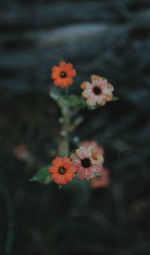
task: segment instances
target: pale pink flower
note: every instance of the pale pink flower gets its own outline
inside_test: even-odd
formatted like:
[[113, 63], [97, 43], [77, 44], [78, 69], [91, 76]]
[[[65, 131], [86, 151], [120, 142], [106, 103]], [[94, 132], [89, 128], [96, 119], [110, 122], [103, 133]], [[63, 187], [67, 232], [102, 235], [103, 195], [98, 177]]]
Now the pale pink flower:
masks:
[[103, 168], [101, 172], [101, 175], [96, 177], [91, 180], [91, 187], [94, 189], [100, 188], [104, 188], [109, 186], [110, 182], [109, 172], [108, 169], [104, 168]]
[[87, 147], [92, 146], [96, 149], [98, 154], [101, 154], [104, 158], [104, 151], [103, 147], [99, 146], [97, 142], [95, 141], [86, 141], [82, 142], [81, 146]]
[[104, 160], [102, 155], [98, 154], [94, 147], [92, 146], [86, 147], [80, 146], [75, 152], [70, 155], [70, 159], [72, 160], [72, 165], [76, 166], [77, 170], [76, 175], [79, 180], [86, 179], [88, 180], [95, 177], [95, 176], [100, 175], [103, 168], [102, 164]]
[[13, 147], [13, 153], [17, 159], [18, 158], [20, 160], [24, 160], [28, 157], [28, 153], [27, 146], [26, 145], [22, 143], [23, 144], [19, 144]]
[[113, 95], [112, 93], [114, 90], [113, 86], [109, 83], [108, 83], [107, 79], [104, 78], [97, 75], [91, 75], [91, 83], [89, 82], [83, 82], [81, 83], [81, 87], [84, 91], [82, 93], [82, 97], [87, 100], [87, 104], [90, 106], [96, 106], [96, 104], [101, 105], [105, 105], [106, 101], [110, 101], [113, 99]]

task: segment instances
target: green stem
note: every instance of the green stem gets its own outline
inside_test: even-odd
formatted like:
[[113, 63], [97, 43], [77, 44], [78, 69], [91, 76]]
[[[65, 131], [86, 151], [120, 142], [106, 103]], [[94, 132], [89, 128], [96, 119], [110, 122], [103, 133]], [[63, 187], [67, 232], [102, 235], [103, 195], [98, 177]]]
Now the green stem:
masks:
[[70, 143], [69, 133], [70, 123], [71, 125], [70, 120], [71, 115], [70, 111], [70, 107], [63, 104], [62, 105], [60, 101], [59, 105], [61, 110], [62, 116], [62, 127], [61, 134], [64, 138], [65, 140], [64, 147], [66, 148], [65, 153], [66, 155], [63, 156], [67, 156], [69, 155]]
[[8, 255], [10, 254], [13, 242], [14, 236], [14, 212], [13, 205], [9, 191], [2, 185], [0, 185], [0, 193], [1, 191], [4, 195], [4, 197], [6, 205], [7, 212], [8, 224], [8, 229], [6, 239], [5, 249], [6, 253], [4, 254]]

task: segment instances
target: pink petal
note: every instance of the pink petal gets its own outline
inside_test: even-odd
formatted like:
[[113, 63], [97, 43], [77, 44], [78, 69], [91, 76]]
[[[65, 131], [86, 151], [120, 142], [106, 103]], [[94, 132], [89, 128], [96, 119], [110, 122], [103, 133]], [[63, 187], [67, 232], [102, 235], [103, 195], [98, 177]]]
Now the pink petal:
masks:
[[92, 91], [89, 87], [88, 89], [86, 89], [82, 92], [82, 96], [85, 98], [91, 97], [90, 96]]
[[77, 178], [77, 179], [81, 180], [86, 179], [86, 177], [85, 168], [81, 167], [79, 168], [78, 169], [76, 174]]
[[71, 165], [74, 166], [78, 169], [81, 165], [81, 161], [79, 159], [77, 160], [73, 160], [71, 161]]
[[87, 158], [88, 156], [88, 151], [85, 147], [81, 146], [76, 150], [76, 154], [80, 157], [78, 158], [84, 159], [82, 158]]
[[95, 106], [96, 105], [96, 101], [95, 97], [92, 97], [87, 100], [87, 104], [90, 106]]

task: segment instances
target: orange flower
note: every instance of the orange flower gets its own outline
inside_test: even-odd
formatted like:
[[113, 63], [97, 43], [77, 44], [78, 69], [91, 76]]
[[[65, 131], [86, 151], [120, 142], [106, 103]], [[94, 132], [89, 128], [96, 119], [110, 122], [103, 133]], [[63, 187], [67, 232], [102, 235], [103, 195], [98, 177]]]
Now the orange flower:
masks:
[[72, 77], [76, 76], [76, 72], [71, 63], [67, 63], [63, 61], [62, 60], [59, 64], [59, 66], [53, 66], [52, 69], [51, 77], [54, 81], [54, 85], [57, 87], [61, 87], [64, 88], [68, 86], [68, 85], [72, 85], [73, 84], [73, 80]]
[[59, 157], [56, 157], [52, 162], [52, 166], [48, 168], [48, 172], [50, 172], [50, 176], [52, 180], [53, 179], [55, 183], [60, 184], [66, 184], [67, 182], [72, 180], [76, 171], [76, 167], [71, 165], [71, 163], [70, 159], [66, 157], [66, 158], [63, 159]]

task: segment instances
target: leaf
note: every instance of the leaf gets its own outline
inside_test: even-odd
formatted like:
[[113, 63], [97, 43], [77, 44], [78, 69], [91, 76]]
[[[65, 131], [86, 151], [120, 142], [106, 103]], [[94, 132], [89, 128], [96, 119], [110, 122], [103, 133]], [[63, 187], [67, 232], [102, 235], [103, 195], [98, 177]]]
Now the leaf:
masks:
[[49, 169], [50, 165], [46, 165], [48, 166], [45, 166], [32, 177], [29, 179], [30, 182], [35, 181], [42, 181], [46, 180], [49, 176], [48, 167]]
[[113, 97], [113, 101], [118, 101], [119, 99], [119, 97], [115, 96]]
[[81, 96], [73, 95], [63, 95], [59, 97], [58, 100], [58, 101], [60, 104], [72, 107], [83, 107], [83, 108], [87, 106], [86, 102]]

